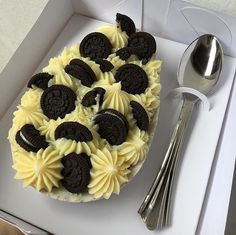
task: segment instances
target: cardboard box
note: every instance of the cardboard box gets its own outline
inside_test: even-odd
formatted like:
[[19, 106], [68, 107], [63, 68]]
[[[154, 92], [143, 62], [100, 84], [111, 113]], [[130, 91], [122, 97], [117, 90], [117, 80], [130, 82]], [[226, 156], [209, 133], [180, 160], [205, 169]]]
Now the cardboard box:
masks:
[[[183, 0], [164, 0], [152, 1], [144, 0], [144, 17], [143, 26], [144, 30], [151, 31], [154, 35], [158, 35], [169, 39], [188, 44], [192, 41], [197, 37], [203, 34], [208, 33], [212, 34], [218, 37], [223, 45], [225, 54], [231, 56], [236, 57], [236, 48], [234, 45], [236, 41], [236, 17], [220, 12], [218, 12], [194, 5], [190, 3]], [[224, 1], [222, 4], [225, 5]]]
[[[197, 36], [192, 32], [188, 24], [182, 24], [184, 19], [176, 26], [175, 14], [179, 13], [178, 7], [182, 7], [183, 1], [145, 0], [109, 0], [87, 1], [50, 0], [34, 26], [20, 46], [0, 76], [0, 95], [2, 102], [0, 108], [0, 128], [5, 137], [11, 118], [11, 114], [19, 100], [18, 96], [27, 81], [35, 71], [39, 70], [46, 65], [49, 58], [58, 54], [63, 47], [65, 42], [69, 45], [73, 44], [78, 37], [73, 38], [73, 29], [76, 35], [81, 32], [81, 36], [96, 29], [92, 27], [103, 22], [88, 21], [90, 25], [86, 25], [86, 18], [74, 16], [76, 14], [84, 15], [108, 22], [113, 22], [116, 11], [129, 15], [133, 18], [138, 28], [154, 33], [157, 37], [159, 55], [164, 61], [162, 76], [163, 90], [167, 93], [177, 85], [175, 81], [178, 62], [186, 46], [185, 44], [173, 42], [180, 41], [189, 42]], [[136, 212], [152, 181], [168, 145], [171, 132], [176, 120], [177, 114], [176, 102], [165, 100], [163, 93], [162, 100], [166, 107], [160, 112], [160, 120], [168, 119], [166, 117], [174, 116], [163, 125], [159, 125], [159, 131], [154, 140], [158, 141], [157, 146], [150, 151], [149, 158], [143, 170], [118, 199], [114, 197], [107, 201], [101, 201], [83, 205], [74, 205], [51, 200], [31, 189], [21, 189], [21, 183], [13, 179], [14, 171], [9, 169], [11, 164], [8, 145], [5, 139], [0, 144], [1, 155], [6, 157], [0, 161], [5, 166], [0, 175], [5, 176], [10, 183], [1, 182], [1, 186], [6, 188], [7, 192], [16, 195], [22, 203], [28, 204], [23, 211], [24, 204], [14, 209], [13, 205], [17, 205], [17, 201], [12, 201], [12, 195], [0, 195], [0, 205], [11, 212], [16, 211], [17, 215], [27, 220], [31, 219], [33, 223], [57, 234], [72, 234], [76, 231], [86, 234], [90, 231], [99, 234], [128, 234], [133, 233], [140, 234], [146, 234], [146, 229]], [[236, 65], [236, 60], [226, 56], [226, 66], [224, 70], [225, 81], [221, 81], [217, 93], [211, 96], [210, 100], [216, 108], [210, 113], [202, 112], [201, 106], [197, 108], [192, 126], [192, 132], [187, 134], [187, 138], [192, 138], [184, 150], [184, 156], [177, 186], [173, 209], [174, 213], [173, 226], [169, 229], [160, 232], [160, 234], [167, 235], [177, 234], [188, 235], [195, 234], [199, 225], [199, 219], [216, 147], [232, 87]], [[206, 148], [201, 148], [201, 143], [207, 142], [209, 131], [213, 136], [209, 146], [210, 155], [206, 154]], [[231, 48], [225, 39], [221, 38], [224, 43], [224, 47], [229, 53]], [[208, 156], [205, 160], [198, 159], [201, 154]], [[101, 219], [93, 216], [98, 214], [101, 210]], [[33, 209], [34, 201], [40, 208]], [[41, 210], [39, 215], [33, 211]], [[70, 226], [68, 231], [64, 222]], [[167, 40], [160, 37], [169, 38], [174, 41]], [[65, 38], [66, 33], [72, 38]], [[193, 151], [192, 148], [198, 149], [199, 152]], [[203, 128], [205, 134], [201, 136]], [[197, 184], [201, 178], [201, 185]], [[48, 216], [52, 220], [48, 222]], [[44, 215], [43, 211], [49, 213]], [[209, 129], [205, 128], [206, 123]]]

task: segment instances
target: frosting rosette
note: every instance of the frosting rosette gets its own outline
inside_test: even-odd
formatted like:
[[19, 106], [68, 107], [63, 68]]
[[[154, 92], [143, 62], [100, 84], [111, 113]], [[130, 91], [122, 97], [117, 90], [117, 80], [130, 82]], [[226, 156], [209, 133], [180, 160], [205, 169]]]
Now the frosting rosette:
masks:
[[69, 87], [74, 90], [76, 89], [76, 85], [75, 81], [72, 80], [68, 74], [64, 72], [62, 61], [57, 58], [54, 58], [49, 61], [49, 65], [43, 69], [43, 72], [46, 72], [51, 74], [54, 75], [54, 79], [50, 82], [51, 85], [62, 84]]
[[111, 85], [104, 85], [104, 87], [106, 91], [104, 95], [104, 100], [102, 106], [103, 109], [110, 108], [118, 110], [120, 112], [125, 115], [128, 113], [129, 105], [129, 101], [130, 101], [129, 97], [125, 91], [121, 90], [121, 85], [119, 81], [119, 83], [115, 83]]
[[97, 81], [96, 86], [103, 85], [112, 85], [115, 81], [114, 76], [112, 72], [101, 72], [100, 74], [99, 72], [98, 79], [98, 83]]
[[121, 31], [120, 27], [118, 27], [115, 25], [107, 25], [102, 27], [101, 27], [97, 29], [97, 32], [104, 33], [102, 34], [106, 35], [109, 39], [112, 45], [112, 47], [116, 49], [126, 47], [128, 43], [128, 36], [125, 31]]
[[64, 68], [68, 63], [69, 65], [69, 63], [72, 59], [80, 57], [79, 48], [79, 44], [77, 44], [69, 48], [64, 48], [64, 50], [62, 52], [61, 57], [60, 55], [59, 59]]
[[35, 153], [32, 152], [28, 153], [23, 152], [21, 153], [18, 152], [15, 158], [15, 162], [13, 167], [16, 171], [15, 178], [23, 180], [23, 186], [25, 187], [30, 185], [39, 191], [45, 190], [50, 192], [53, 187], [59, 187], [59, 182], [62, 177], [60, 173], [62, 169], [61, 157], [55, 149], [51, 147], [44, 150], [42, 149]]
[[92, 124], [91, 120], [92, 120], [93, 117], [98, 110], [98, 107], [86, 108], [82, 108], [82, 106], [77, 106], [75, 110], [71, 113], [66, 115], [64, 121], [74, 121], [79, 122], [85, 125], [86, 126], [91, 126]]
[[24, 125], [28, 123], [32, 123], [33, 125], [37, 127], [42, 125], [43, 121], [44, 120], [48, 118], [42, 113], [42, 110], [40, 106], [40, 98], [42, 93], [40, 89], [38, 88], [35, 90], [31, 89], [26, 92], [21, 99], [21, 105], [18, 105], [17, 108], [18, 110], [13, 113], [14, 116], [13, 121], [15, 125], [15, 127], [20, 128]]
[[135, 165], [139, 163], [140, 162], [144, 161], [144, 159], [147, 153], [148, 149], [148, 144], [149, 138], [148, 134], [144, 131], [139, 130], [141, 129], [136, 128], [135, 130], [131, 131], [130, 132], [126, 141], [127, 142], [125, 142], [117, 147], [118, 156], [124, 158], [126, 163], [127, 162], [130, 165]]
[[140, 103], [144, 105], [145, 108], [148, 112], [151, 117], [152, 117], [158, 108], [160, 104], [160, 100], [159, 96], [155, 96], [151, 91], [147, 89], [148, 90], [144, 93], [146, 94], [134, 95], [132, 96], [133, 100], [135, 100]]
[[91, 160], [92, 168], [90, 172], [91, 176], [91, 180], [88, 186], [89, 190], [89, 194], [93, 194], [94, 198], [98, 198], [102, 197], [106, 199], [110, 197], [112, 193], [119, 194], [121, 185], [128, 182], [128, 177], [130, 170], [128, 169], [129, 165], [125, 163], [123, 158], [118, 156], [118, 152], [113, 150], [111, 151], [106, 148], [104, 148], [101, 150], [97, 149], [96, 153], [91, 155]]
[[48, 120], [43, 120], [43, 124], [39, 127], [39, 131], [40, 131], [42, 135], [46, 136], [46, 138], [52, 141], [56, 139], [55, 138], [54, 134], [56, 129], [63, 121], [61, 118], [56, 119], [58, 120], [52, 120], [54, 119]]
[[40, 108], [40, 98], [42, 94], [42, 90], [38, 88], [34, 89], [30, 89], [22, 96], [21, 101], [21, 105], [25, 107], [33, 107]]

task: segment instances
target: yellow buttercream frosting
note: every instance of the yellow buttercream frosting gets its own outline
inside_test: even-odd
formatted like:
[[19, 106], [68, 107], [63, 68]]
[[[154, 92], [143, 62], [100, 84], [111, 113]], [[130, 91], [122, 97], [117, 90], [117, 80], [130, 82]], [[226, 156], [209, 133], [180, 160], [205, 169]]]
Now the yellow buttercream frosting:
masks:
[[21, 99], [21, 105], [17, 105], [17, 109], [18, 110], [13, 113], [14, 117], [13, 119], [14, 127], [18, 129], [20, 129], [23, 125], [28, 124], [32, 124], [36, 127], [38, 127], [42, 125], [43, 121], [44, 120], [48, 118], [43, 114], [40, 104], [40, 100], [42, 92], [41, 89], [37, 88], [38, 89], [30, 89], [25, 93]]
[[135, 95], [132, 96], [132, 99], [140, 103], [146, 110], [152, 117], [154, 113], [155, 113], [160, 104], [160, 100], [159, 96], [154, 96], [150, 90], [147, 90], [145, 94]]
[[68, 121], [78, 122], [88, 127], [92, 127], [92, 119], [94, 116], [98, 111], [98, 105], [94, 105], [93, 107], [83, 107], [80, 105], [78, 105], [75, 110], [71, 113], [66, 115], [64, 119], [64, 121]]
[[161, 88], [159, 76], [160, 71], [162, 63], [162, 62], [154, 57], [152, 57], [148, 62], [147, 64], [142, 64], [142, 61], [137, 60], [135, 61], [129, 62], [139, 66], [146, 72], [148, 79], [149, 85], [147, 89], [151, 90], [152, 94], [156, 96], [158, 96], [160, 92]]
[[108, 85], [113, 85], [111, 84], [115, 83], [115, 79], [113, 73], [111, 72], [101, 72], [100, 74], [99, 72], [98, 78], [98, 82], [95, 83], [95, 86]]
[[106, 91], [104, 95], [104, 100], [102, 105], [102, 109], [110, 108], [118, 110], [120, 112], [125, 115], [128, 113], [129, 107], [129, 102], [130, 100], [128, 95], [127, 94], [127, 93], [122, 90], [121, 91], [121, 86], [120, 81], [119, 83], [115, 83], [112, 85], [105, 85], [104, 87]]
[[141, 63], [143, 62], [139, 60], [135, 60], [130, 63], [132, 63], [136, 64], [143, 68], [147, 74], [148, 75], [160, 73], [162, 62], [163, 61], [161, 61], [156, 58], [155, 57], [157, 56], [153, 56], [153, 57], [149, 59], [149, 61], [145, 64]]
[[106, 147], [101, 150], [97, 149], [96, 153], [91, 155], [92, 168], [90, 172], [91, 176], [91, 181], [88, 186], [90, 195], [91, 194], [96, 198], [104, 197], [106, 200], [110, 197], [112, 193], [119, 194], [121, 185], [122, 185], [128, 181], [128, 177], [130, 170], [128, 169], [129, 165], [124, 163], [124, 158], [120, 157], [116, 151], [107, 149]]
[[125, 60], [120, 59], [120, 57], [115, 54], [117, 53], [112, 53], [114, 54], [109, 55], [107, 59], [108, 61], [112, 63], [115, 69], [115, 70], [112, 71], [115, 71], [116, 70], [127, 62], [123, 61]]
[[[117, 50], [128, 45], [128, 35], [120, 29], [119, 24], [115, 25], [108, 25], [100, 28], [96, 31], [103, 33], [110, 40], [112, 47], [111, 53], [106, 59], [115, 67], [110, 71], [104, 72], [100, 69], [100, 65], [88, 57], [81, 56], [80, 51], [80, 44], [64, 48], [60, 55], [49, 60], [48, 64], [42, 71], [54, 76], [48, 83], [49, 87], [56, 84], [60, 84], [71, 88], [77, 96], [75, 103], [75, 109], [63, 118], [51, 119], [44, 115], [41, 107], [40, 100], [44, 91], [34, 85], [23, 96], [19, 105], [14, 113], [13, 126], [9, 131], [8, 138], [11, 145], [11, 149], [13, 157], [13, 167], [17, 172], [15, 178], [23, 180], [25, 186], [31, 185], [39, 191], [46, 191], [61, 194], [61, 198], [65, 200], [71, 200], [81, 198], [88, 194], [92, 199], [98, 199], [102, 197], [108, 199], [112, 193], [118, 194], [122, 185], [129, 181], [129, 177], [133, 177], [134, 168], [142, 164], [148, 151], [150, 131], [145, 132], [138, 128], [130, 106], [130, 101], [134, 100], [140, 103], [147, 112], [151, 123], [160, 103], [159, 97], [161, 88], [159, 75], [161, 67], [161, 61], [157, 59], [155, 54], [145, 65], [135, 55], [131, 55], [127, 61], [121, 59], [116, 53]], [[88, 192], [82, 192], [78, 194], [73, 194], [69, 192], [64, 193], [65, 188], [60, 188], [59, 182], [62, 178], [61, 171], [64, 168], [61, 162], [61, 158], [73, 152], [78, 154], [85, 153], [90, 157], [92, 165], [90, 172], [91, 178], [88, 187]], [[109, 108], [117, 110], [125, 116], [129, 124], [128, 136], [123, 144], [112, 146], [98, 134], [98, 126], [94, 124], [94, 118], [99, 111]], [[121, 89], [121, 83], [115, 81], [115, 75], [118, 69], [128, 63], [132, 63], [141, 67], [147, 75], [148, 81], [148, 86], [144, 93], [133, 95], [126, 92]], [[46, 150], [41, 149], [37, 152], [28, 152], [21, 147], [15, 140], [16, 133], [26, 124], [33, 124], [36, 129], [44, 136], [49, 144], [49, 146]], [[55, 130], [62, 122], [78, 122], [87, 127], [91, 132], [93, 136], [92, 141], [84, 142], [78, 142], [74, 140], [62, 138], [55, 140]], [[93, 71], [97, 80], [89, 87], [82, 85], [80, 80], [66, 73], [64, 68], [74, 59], [79, 59], [86, 63]], [[96, 87], [105, 88], [105, 92], [102, 104], [100, 106], [98, 96], [96, 98], [97, 104], [90, 107], [84, 107], [81, 103], [86, 93]]]
[[127, 162], [130, 165], [135, 165], [140, 162], [144, 160], [145, 157], [148, 150], [148, 145], [149, 137], [147, 133], [148, 132], [142, 131], [136, 127], [134, 130], [130, 131], [127, 139], [125, 142], [118, 146], [117, 147], [118, 154], [119, 156], [124, 158], [126, 163]]
[[77, 89], [76, 82], [74, 79], [71, 79], [70, 75], [67, 74], [64, 70], [62, 63], [63, 62], [56, 58], [54, 58], [49, 61], [49, 65], [43, 69], [43, 72], [46, 72], [51, 74], [55, 77], [52, 79], [51, 78], [50, 85], [52, 85], [61, 84], [66, 86], [72, 89], [72, 90], [76, 90]]
[[93, 71], [95, 73], [96, 77], [98, 77], [100, 73], [100, 68], [98, 64], [88, 58], [81, 57], [80, 53], [79, 52], [79, 44], [76, 45], [69, 48], [65, 48], [60, 56], [53, 58], [49, 60], [49, 64], [43, 70], [43, 72], [46, 72], [51, 74], [54, 75], [54, 79], [51, 80], [49, 84], [51, 85], [58, 84], [62, 84], [69, 87], [73, 90], [76, 91], [79, 87], [79, 89], [83, 89], [83, 85], [80, 85], [80, 80], [72, 77], [72, 76], [66, 73], [64, 69], [65, 69], [66, 65], [68, 65], [72, 59], [79, 59], [86, 63]]
[[79, 44], [77, 44], [72, 47], [68, 48], [64, 48], [64, 50], [63, 50], [61, 55], [59, 56], [59, 60], [60, 60], [64, 68], [65, 67], [69, 64], [72, 59], [79, 58], [81, 57], [79, 51]]
[[45, 117], [41, 110], [39, 110], [35, 107], [25, 107], [20, 105], [16, 107], [18, 108], [18, 110], [14, 112], [14, 116], [13, 121], [14, 123], [19, 129], [26, 124], [32, 124], [36, 127], [37, 127], [41, 126]]
[[21, 105], [25, 107], [35, 107], [40, 108], [40, 99], [43, 92], [40, 88], [36, 88], [34, 89], [30, 89], [27, 91], [25, 93], [22, 97], [21, 100]]
[[63, 123], [63, 119], [59, 118], [56, 120], [51, 119], [49, 120], [43, 120], [43, 121], [42, 125], [37, 129], [40, 131], [41, 135], [44, 135], [46, 138], [47, 139], [51, 141], [55, 140], [55, 131], [58, 126], [62, 123]]
[[88, 66], [92, 69], [96, 76], [97, 77], [98, 77], [101, 70], [100, 69], [100, 65], [96, 63], [92, 60], [91, 60], [87, 57], [85, 58], [81, 57], [82, 62], [83, 60], [87, 65], [88, 63]]
[[120, 27], [119, 27], [115, 25], [108, 25], [101, 27], [97, 29], [97, 32], [103, 33], [109, 39], [111, 43], [113, 48], [117, 49], [119, 48], [126, 47], [128, 43], [128, 36], [125, 31], [121, 31]]
[[38, 191], [45, 190], [50, 192], [53, 187], [59, 187], [59, 180], [63, 178], [60, 173], [63, 167], [61, 161], [61, 157], [55, 149], [49, 146], [46, 150], [41, 149], [36, 153], [31, 152], [27, 153], [25, 152], [21, 153], [17, 153], [13, 167], [17, 172], [14, 178], [23, 180], [23, 186], [25, 187], [30, 185], [37, 189]]
[[98, 144], [96, 140], [95, 141], [83, 142], [77, 142], [74, 140], [67, 139], [63, 138], [61, 138], [53, 142], [54, 145], [57, 150], [58, 150], [59, 154], [65, 156], [69, 154], [74, 152], [78, 154], [83, 153], [85, 153], [90, 156], [92, 153], [96, 152], [97, 147], [97, 143]]

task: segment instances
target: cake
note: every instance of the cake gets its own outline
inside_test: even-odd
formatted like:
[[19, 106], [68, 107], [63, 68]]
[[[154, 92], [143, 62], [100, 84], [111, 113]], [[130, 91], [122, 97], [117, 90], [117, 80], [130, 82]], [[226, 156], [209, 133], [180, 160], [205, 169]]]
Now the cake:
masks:
[[39, 73], [32, 76], [29, 80], [26, 91], [13, 115], [13, 121], [8, 137], [11, 147], [13, 163], [13, 168], [16, 172], [15, 178], [22, 180], [24, 187], [31, 186], [38, 191], [56, 199], [75, 202], [96, 200], [103, 198], [108, 199], [113, 194], [119, 194], [122, 187], [132, 179], [141, 167], [146, 158], [157, 119], [160, 102], [159, 95], [161, 88], [159, 77], [161, 62], [156, 55], [156, 43], [154, 37], [148, 33], [136, 30], [135, 24], [128, 16], [117, 13], [115, 25], [106, 25], [85, 36], [81, 42], [69, 48], [65, 48], [59, 56], [51, 59], [46, 67]]

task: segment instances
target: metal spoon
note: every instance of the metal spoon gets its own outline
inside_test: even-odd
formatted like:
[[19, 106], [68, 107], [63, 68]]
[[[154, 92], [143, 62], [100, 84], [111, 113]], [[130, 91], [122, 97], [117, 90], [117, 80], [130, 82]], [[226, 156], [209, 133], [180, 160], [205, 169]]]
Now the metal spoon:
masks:
[[[191, 116], [194, 106], [199, 99], [197, 96], [187, 93], [183, 93], [183, 102], [178, 121], [175, 129], [172, 135], [170, 143], [161, 167], [155, 179], [138, 212], [140, 214], [148, 229], [153, 230], [158, 227], [159, 229], [170, 225], [170, 218], [169, 214], [172, 188], [177, 164], [180, 154], [180, 150], [183, 142], [184, 134]], [[192, 88], [206, 95], [213, 89], [219, 78], [221, 73], [223, 60], [223, 51], [220, 43], [215, 36], [207, 34], [201, 36], [191, 43], [184, 53], [179, 66], [177, 75], [180, 86]]]

